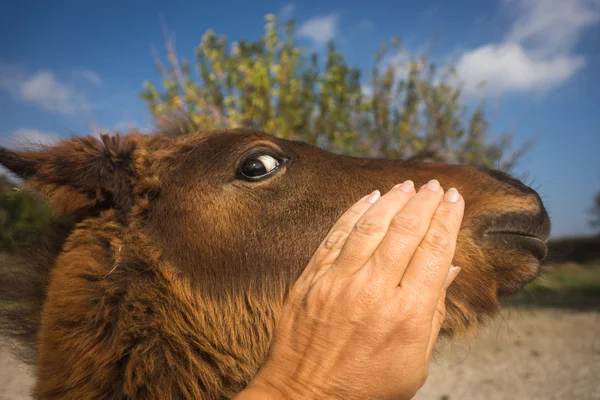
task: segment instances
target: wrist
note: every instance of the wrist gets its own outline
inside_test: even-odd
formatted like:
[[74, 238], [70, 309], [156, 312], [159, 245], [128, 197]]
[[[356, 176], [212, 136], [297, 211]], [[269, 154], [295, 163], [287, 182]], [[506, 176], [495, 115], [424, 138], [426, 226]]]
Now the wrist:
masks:
[[276, 391], [271, 391], [264, 388], [251, 386], [250, 385], [234, 396], [232, 400], [257, 400], [261, 399], [268, 400], [281, 400], [286, 398]]
[[281, 380], [265, 378], [263, 373], [262, 375], [257, 376], [249, 383], [247, 387], [235, 396], [233, 400], [256, 400], [260, 399], [267, 400], [289, 400], [301, 398], [306, 399], [317, 398], [308, 390], [302, 390], [293, 383], [289, 381], [285, 384], [281, 383]]

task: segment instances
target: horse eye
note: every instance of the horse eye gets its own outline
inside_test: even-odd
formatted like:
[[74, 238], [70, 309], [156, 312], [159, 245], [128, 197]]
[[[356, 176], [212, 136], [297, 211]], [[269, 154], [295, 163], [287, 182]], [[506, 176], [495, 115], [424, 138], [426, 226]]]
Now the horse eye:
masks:
[[266, 155], [259, 155], [250, 157], [243, 161], [239, 168], [241, 175], [249, 179], [254, 180], [258, 179], [271, 173], [280, 166], [280, 162], [272, 156]]

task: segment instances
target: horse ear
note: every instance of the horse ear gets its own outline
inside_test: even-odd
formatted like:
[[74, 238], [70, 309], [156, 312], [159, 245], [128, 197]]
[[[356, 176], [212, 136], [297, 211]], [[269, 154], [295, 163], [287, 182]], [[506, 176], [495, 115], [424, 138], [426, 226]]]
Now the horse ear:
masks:
[[112, 208], [128, 213], [133, 201], [133, 179], [135, 175], [133, 159], [137, 144], [135, 137], [102, 135], [100, 139], [90, 136], [67, 139], [56, 145], [33, 150], [15, 151], [0, 148], [0, 164], [24, 180], [25, 184], [44, 195], [58, 211], [66, 213], [78, 213], [86, 210]]

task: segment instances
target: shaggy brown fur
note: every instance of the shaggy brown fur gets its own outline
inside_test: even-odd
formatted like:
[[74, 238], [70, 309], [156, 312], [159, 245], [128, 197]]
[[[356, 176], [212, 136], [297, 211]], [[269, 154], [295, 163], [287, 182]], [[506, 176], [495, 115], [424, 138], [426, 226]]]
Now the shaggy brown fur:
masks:
[[[103, 399], [140, 398], [173, 399], [218, 399], [231, 397], [251, 379], [265, 356], [282, 302], [291, 286], [332, 224], [353, 202], [376, 188], [384, 192], [405, 179], [413, 179], [418, 186], [436, 177], [444, 188], [457, 187], [466, 199], [466, 209], [454, 263], [464, 270], [449, 290], [443, 334], [450, 338], [471, 333], [498, 310], [498, 293], [515, 291], [537, 275], [550, 229], [548, 216], [537, 194], [517, 181], [497, 172], [464, 166], [361, 159], [335, 155], [306, 144], [278, 139], [261, 132], [246, 130], [227, 130], [172, 137], [131, 133], [125, 136], [71, 138], [51, 148], [16, 152], [0, 149], [0, 163], [24, 178], [27, 185], [43, 194], [58, 211], [79, 216], [73, 230], [37, 253], [41, 256], [15, 266], [2, 266], [0, 286], [4, 299], [19, 300], [4, 307], [3, 330], [35, 349], [36, 382], [34, 398]], [[238, 166], [251, 154], [269, 155], [282, 162], [277, 171], [258, 181], [243, 179]]]

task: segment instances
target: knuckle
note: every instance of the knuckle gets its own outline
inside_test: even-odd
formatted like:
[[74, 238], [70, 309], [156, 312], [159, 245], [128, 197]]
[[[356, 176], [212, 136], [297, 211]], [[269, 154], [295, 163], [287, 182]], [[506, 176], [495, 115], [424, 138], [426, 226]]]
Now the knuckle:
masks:
[[382, 299], [384, 294], [384, 289], [381, 285], [374, 282], [368, 282], [363, 285], [356, 298], [357, 306], [364, 308], [370, 308], [375, 305], [379, 303]]
[[430, 228], [423, 241], [422, 240], [422, 245], [427, 251], [439, 256], [445, 256], [453, 249], [454, 245], [454, 241], [453, 237], [447, 230], [435, 227]]
[[355, 220], [360, 217], [363, 213], [363, 209], [358, 207], [355, 205], [345, 211], [345, 212], [340, 219], [347, 220]]
[[436, 308], [435, 313], [435, 317], [441, 326], [444, 321], [445, 321], [446, 317], [446, 309], [442, 303], [441, 307], [439, 304]]
[[303, 298], [306, 293], [306, 287], [305, 283], [299, 280], [297, 280], [292, 287], [289, 293], [287, 298], [291, 301], [295, 301], [299, 299]]
[[337, 230], [330, 233], [326, 239], [324, 243], [324, 249], [330, 250], [337, 249], [341, 247], [348, 235], [345, 231]]
[[316, 285], [309, 292], [306, 297], [306, 305], [309, 310], [317, 311], [318, 312], [324, 309], [332, 300], [335, 296], [335, 292], [334, 287], [331, 282], [327, 279], [323, 279]]
[[383, 235], [385, 233], [386, 227], [380, 222], [376, 219], [366, 218], [358, 221], [353, 229], [360, 234], [367, 236], [375, 237]]
[[[458, 219], [459, 217], [459, 209], [458, 211], [456, 207], [446, 205], [449, 203], [443, 203], [445, 204], [437, 209], [437, 214], [445, 219]], [[456, 203], [450, 203], [450, 204], [454, 205]]]
[[399, 214], [395, 216], [390, 225], [390, 229], [392, 229], [396, 232], [401, 234], [416, 235], [420, 232], [422, 224], [422, 218], [416, 215], [403, 215]]
[[406, 328], [410, 328], [414, 326], [419, 326], [420, 319], [421, 313], [421, 309], [416, 299], [412, 296], [406, 296], [398, 306], [396, 311], [401, 320], [403, 324]]
[[295, 286], [290, 292], [285, 301], [284, 305], [284, 309], [298, 311], [306, 309], [308, 305], [311, 292], [305, 287]]
[[441, 199], [440, 198], [444, 195], [442, 190], [435, 191], [429, 190], [419, 190], [417, 193], [418, 196], [428, 201]]
[[307, 298], [306, 293], [302, 293], [298, 292], [291, 295], [287, 298], [286, 303], [288, 307], [294, 310], [301, 310], [305, 308]]

